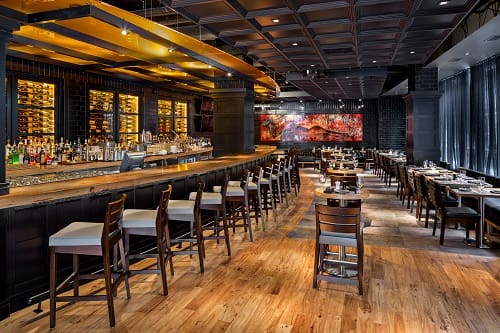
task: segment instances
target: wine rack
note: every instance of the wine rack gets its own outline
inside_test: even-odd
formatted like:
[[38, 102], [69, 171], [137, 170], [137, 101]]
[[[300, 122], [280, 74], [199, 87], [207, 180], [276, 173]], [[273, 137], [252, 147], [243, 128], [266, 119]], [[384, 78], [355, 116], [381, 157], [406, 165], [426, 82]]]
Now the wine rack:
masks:
[[188, 121], [187, 107], [187, 103], [183, 102], [176, 102], [175, 105], [175, 112], [174, 119], [175, 131], [179, 134], [183, 133], [187, 134], [188, 130], [187, 119]]
[[109, 136], [113, 136], [114, 132], [114, 96], [113, 92], [94, 90], [89, 90], [89, 136], [91, 140], [94, 139], [99, 140], [99, 138], [106, 138]]
[[139, 140], [139, 97], [131, 95], [123, 94], [119, 94], [119, 131], [120, 141], [137, 143]]
[[173, 129], [172, 124], [172, 101], [168, 100], [159, 99], [158, 102], [158, 134], [165, 134], [169, 132]]
[[40, 82], [25, 80], [18, 80], [18, 134], [20, 138], [31, 140], [38, 139], [46, 140], [54, 142], [55, 136], [55, 85], [50, 83]]

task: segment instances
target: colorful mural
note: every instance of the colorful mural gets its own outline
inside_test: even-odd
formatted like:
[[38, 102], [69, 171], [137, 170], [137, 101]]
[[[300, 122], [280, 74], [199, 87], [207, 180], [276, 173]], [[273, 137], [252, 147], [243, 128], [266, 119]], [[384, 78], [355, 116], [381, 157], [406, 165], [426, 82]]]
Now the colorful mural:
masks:
[[276, 115], [266, 114], [260, 116], [260, 142], [267, 142], [342, 142], [358, 142], [363, 141], [363, 114], [322, 114], [300, 115]]

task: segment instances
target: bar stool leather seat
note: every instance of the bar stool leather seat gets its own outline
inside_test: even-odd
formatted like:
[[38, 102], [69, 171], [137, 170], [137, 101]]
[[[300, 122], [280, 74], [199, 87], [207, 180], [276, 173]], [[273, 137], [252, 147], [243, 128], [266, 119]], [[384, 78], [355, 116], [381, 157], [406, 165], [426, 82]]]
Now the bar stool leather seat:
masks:
[[[222, 197], [221, 193], [209, 192], [203, 192], [203, 194], [201, 200], [201, 205], [218, 205], [222, 203]], [[197, 193], [195, 192], [191, 192], [189, 196], [189, 200], [194, 201], [196, 198]]]
[[81, 222], [74, 222], [49, 237], [49, 246], [101, 246], [101, 237], [103, 229], [103, 223]]

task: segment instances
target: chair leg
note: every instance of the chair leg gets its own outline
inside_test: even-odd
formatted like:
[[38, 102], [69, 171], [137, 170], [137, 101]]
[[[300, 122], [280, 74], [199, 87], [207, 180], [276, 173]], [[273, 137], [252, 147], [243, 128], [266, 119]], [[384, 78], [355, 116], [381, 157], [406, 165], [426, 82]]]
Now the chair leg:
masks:
[[320, 240], [316, 239], [315, 251], [314, 266], [313, 286], [313, 288], [317, 288], [318, 287], [318, 283], [317, 276], [319, 272], [319, 245], [320, 247], [319, 241]]
[[[434, 222], [432, 235], [435, 236], [436, 229], [437, 225], [437, 218], [435, 215], [434, 220]], [[436, 213], [437, 215], [437, 212]]]
[[163, 232], [160, 232], [157, 236], [157, 245], [158, 255], [157, 262], [158, 268], [160, 272], [162, 283], [163, 294], [164, 296], [168, 295], [168, 289], [165, 262], [165, 246], [163, 240], [163, 236], [164, 238]]
[[74, 296], [79, 296], [79, 255], [77, 254], [73, 254], [73, 271], [75, 275], [73, 281], [73, 290]]
[[196, 239], [197, 237], [198, 246], [197, 244], [198, 250], [198, 256], [199, 260], [200, 272], [202, 274], [204, 274], [204, 245], [202, 237], [200, 234], [202, 232], [198, 233]]
[[425, 228], [428, 228], [429, 216], [430, 207], [429, 209], [429, 204], [428, 202], [426, 207], [425, 222]]
[[445, 224], [442, 220], [441, 222], [440, 235], [440, 245], [443, 245], [444, 243], [444, 237], [446, 226], [446, 222]]
[[110, 325], [111, 327], [115, 327], [115, 316], [114, 311], [113, 292], [111, 275], [110, 260], [108, 255], [103, 255], [104, 276], [106, 292], [107, 303], [108, 309], [108, 313]]
[[55, 249], [52, 247], [50, 247], [50, 325], [50, 329], [55, 329], [56, 313], [56, 299], [57, 267], [57, 263]]
[[[128, 277], [130, 272], [129, 273], [128, 257], [125, 256], [125, 252], [124, 248], [123, 239], [118, 240], [118, 249], [120, 253], [121, 262], [124, 279], [125, 287], [127, 298], [128, 299], [130, 299], [130, 290]], [[116, 265], [115, 269], [117, 270], [118, 268]], [[114, 287], [115, 291], [117, 290]]]
[[231, 256], [231, 252], [229, 234], [228, 227], [225, 213], [223, 213], [223, 226], [224, 234], [227, 250], [228, 256]]

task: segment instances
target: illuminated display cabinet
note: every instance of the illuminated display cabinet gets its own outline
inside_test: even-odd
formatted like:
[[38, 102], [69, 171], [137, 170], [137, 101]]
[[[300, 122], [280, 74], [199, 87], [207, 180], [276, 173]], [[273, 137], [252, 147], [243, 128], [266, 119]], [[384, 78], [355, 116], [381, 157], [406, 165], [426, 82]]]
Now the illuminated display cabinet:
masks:
[[187, 134], [188, 130], [188, 120], [187, 103], [183, 102], [175, 102], [175, 114], [174, 116], [175, 132], [179, 134]]
[[114, 93], [112, 92], [95, 90], [89, 90], [89, 138], [91, 142], [95, 141], [99, 141], [100, 138], [106, 138], [114, 135]]
[[21, 139], [33, 140], [40, 139], [46, 141], [50, 141], [54, 142], [55, 136], [55, 84], [50, 83], [25, 80], [17, 80], [17, 86], [18, 98], [17, 102], [18, 106], [18, 137]]
[[172, 106], [173, 102], [170, 100], [158, 99], [158, 135], [166, 134], [173, 130], [172, 123]]
[[119, 142], [130, 142], [135, 143], [139, 142], [139, 97], [134, 95], [123, 94], [119, 94]]

